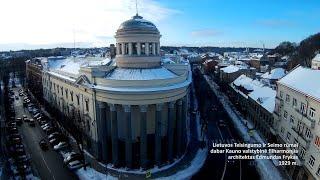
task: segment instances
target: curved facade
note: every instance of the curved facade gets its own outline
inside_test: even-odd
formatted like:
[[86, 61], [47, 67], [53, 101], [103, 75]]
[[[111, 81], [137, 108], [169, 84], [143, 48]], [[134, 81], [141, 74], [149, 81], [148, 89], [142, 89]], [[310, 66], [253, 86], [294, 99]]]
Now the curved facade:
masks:
[[[160, 59], [160, 33], [154, 24], [145, 20], [140, 16], [136, 15], [131, 19], [121, 24], [116, 33], [117, 53], [114, 65], [82, 65], [76, 73], [63, 72], [62, 65], [58, 65], [54, 68], [48, 67], [44, 72], [43, 80], [44, 86], [44, 98], [54, 106], [68, 107], [68, 111], [61, 109], [66, 114], [77, 112], [86, 116], [83, 126], [84, 132], [88, 137], [91, 145], [87, 147], [94, 156], [104, 163], [111, 163], [117, 167], [140, 168], [148, 168], [154, 165], [161, 165], [170, 162], [184, 153], [187, 143], [186, 128], [188, 93], [191, 76], [189, 64], [170, 64], [162, 65]], [[77, 98], [71, 101], [71, 96], [67, 96], [60, 93], [54, 88], [57, 84], [65, 89], [59, 90]]]

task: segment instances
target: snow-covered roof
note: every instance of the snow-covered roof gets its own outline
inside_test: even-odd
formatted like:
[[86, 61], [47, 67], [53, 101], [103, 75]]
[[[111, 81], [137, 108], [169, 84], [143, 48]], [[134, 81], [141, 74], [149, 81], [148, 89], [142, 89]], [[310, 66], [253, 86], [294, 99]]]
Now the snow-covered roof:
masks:
[[250, 97], [257, 102], [263, 107], [271, 113], [273, 113], [273, 112], [275, 108], [275, 103], [276, 91], [269, 87], [265, 86], [257, 88], [248, 95]]
[[250, 91], [252, 91], [258, 88], [263, 86], [263, 85], [260, 81], [254, 80], [251, 78], [246, 76], [246, 75], [243, 74], [238, 77], [238, 78], [233, 81], [233, 84], [237, 86], [241, 86], [247, 90]]
[[240, 68], [238, 66], [230, 65], [224, 68], [221, 68], [222, 71], [226, 73], [233, 73], [239, 71]]
[[299, 66], [293, 70], [277, 82], [298, 91], [307, 95], [309, 95], [319, 100], [320, 100], [320, 71], [318, 70], [314, 70], [312, 69]]
[[267, 72], [260, 76], [263, 78], [268, 79], [277, 80], [285, 76], [286, 72], [285, 73], [285, 69], [281, 68], [276, 68], [272, 70], [270, 71], [272, 72]]
[[163, 67], [159, 68], [147, 69], [136, 69], [118, 68], [114, 69], [111, 73], [106, 76], [106, 79], [123, 80], [144, 80], [163, 79], [173, 78], [177, 77], [177, 75], [167, 69]]
[[108, 58], [91, 57], [89, 58], [75, 58], [71, 57], [69, 58], [54, 60], [49, 60], [48, 62], [48, 66], [49, 70], [51, 70], [63, 72], [70, 74], [78, 75], [79, 73], [80, 67], [93, 66], [104, 65], [108, 64], [111, 60]]
[[312, 60], [312, 61], [316, 61], [320, 62], [320, 53], [316, 55]]

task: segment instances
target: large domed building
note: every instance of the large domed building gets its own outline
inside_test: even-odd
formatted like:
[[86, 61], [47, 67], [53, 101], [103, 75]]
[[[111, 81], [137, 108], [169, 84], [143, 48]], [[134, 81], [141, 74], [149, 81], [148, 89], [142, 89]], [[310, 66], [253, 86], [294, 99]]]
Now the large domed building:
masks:
[[146, 168], [171, 162], [178, 157], [182, 156], [185, 151], [187, 143], [187, 121], [188, 91], [192, 78], [189, 64], [183, 63], [167, 64], [161, 63], [160, 50], [160, 32], [154, 24], [137, 15], [121, 24], [116, 33], [116, 55], [115, 60], [97, 59], [93, 60], [72, 58], [64, 60], [48, 61], [43, 77], [44, 91], [44, 96], [51, 106], [58, 109], [73, 121], [75, 127], [79, 127], [85, 138], [85, 148], [102, 163], [111, 163], [117, 167], [140, 168]]

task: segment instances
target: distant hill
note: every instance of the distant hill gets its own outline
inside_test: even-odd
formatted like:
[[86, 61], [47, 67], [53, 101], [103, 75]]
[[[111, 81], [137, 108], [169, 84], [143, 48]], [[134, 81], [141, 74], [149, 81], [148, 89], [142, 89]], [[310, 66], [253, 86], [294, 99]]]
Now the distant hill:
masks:
[[[227, 52], [242, 52], [246, 50], [246, 47], [214, 47], [210, 46], [202, 47], [189, 47], [181, 46], [183, 47], [169, 46], [162, 46], [161, 49], [169, 53], [173, 53], [175, 51], [179, 51], [179, 49], [185, 49], [189, 51], [190, 52], [203, 53], [210, 52], [214, 52], [222, 54], [222, 53]], [[249, 49], [249, 52], [253, 52], [255, 49], [259, 49], [257, 48], [253, 48], [251, 47], [247, 49]], [[270, 51], [272, 49], [265, 49], [266, 51]]]
[[299, 64], [301, 65], [310, 67], [311, 65], [311, 61], [318, 51], [319, 54], [320, 50], [320, 33], [316, 34], [312, 35], [305, 39], [301, 41], [298, 45], [294, 43], [288, 42], [283, 42], [278, 45], [272, 52], [274, 53], [278, 53], [282, 55], [286, 55], [290, 56], [291, 63], [291, 67], [290, 69], [294, 67]]

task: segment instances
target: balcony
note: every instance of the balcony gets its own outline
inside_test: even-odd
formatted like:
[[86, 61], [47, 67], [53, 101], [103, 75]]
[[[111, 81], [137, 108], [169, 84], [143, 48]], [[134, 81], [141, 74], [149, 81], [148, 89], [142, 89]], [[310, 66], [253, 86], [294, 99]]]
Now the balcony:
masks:
[[301, 112], [301, 110], [297, 109], [294, 110], [297, 112], [298, 116], [297, 115], [298, 119], [299, 120], [301, 121], [305, 124], [312, 129], [314, 129], [315, 125], [315, 120], [310, 118], [306, 113]]

